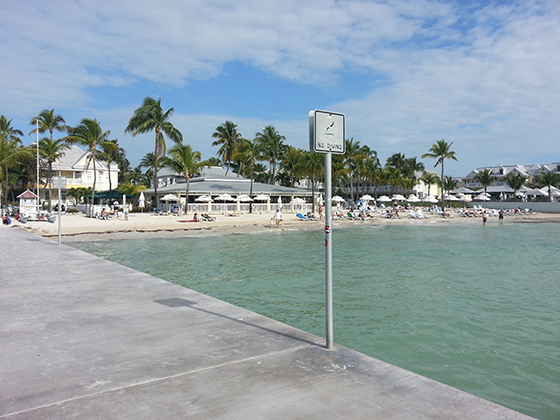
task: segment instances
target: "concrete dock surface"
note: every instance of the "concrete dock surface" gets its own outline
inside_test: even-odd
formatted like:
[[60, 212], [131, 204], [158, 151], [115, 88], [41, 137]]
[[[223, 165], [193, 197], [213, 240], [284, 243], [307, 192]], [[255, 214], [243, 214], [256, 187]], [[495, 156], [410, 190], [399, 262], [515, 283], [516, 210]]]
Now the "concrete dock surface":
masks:
[[461, 419], [530, 419], [527, 416], [341, 346], [328, 350], [324, 348], [324, 339], [238, 307], [72, 248], [10, 226], [0, 226], [0, 419], [88, 419], [174, 419]]

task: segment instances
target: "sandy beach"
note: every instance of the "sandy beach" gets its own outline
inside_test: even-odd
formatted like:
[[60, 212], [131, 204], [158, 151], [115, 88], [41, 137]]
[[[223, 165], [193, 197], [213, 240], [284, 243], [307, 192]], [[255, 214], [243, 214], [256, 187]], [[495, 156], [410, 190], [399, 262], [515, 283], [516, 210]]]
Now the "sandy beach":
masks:
[[[271, 229], [270, 221], [273, 214], [264, 213], [240, 214], [236, 216], [224, 215], [212, 215], [216, 221], [208, 222], [192, 222], [193, 215], [174, 216], [170, 215], [158, 216], [148, 213], [131, 213], [127, 221], [122, 217], [114, 217], [108, 220], [100, 220], [93, 218], [89, 218], [82, 214], [62, 214], [61, 221], [61, 234], [66, 242], [71, 241], [105, 240], [113, 238], [123, 239], [128, 238], [152, 236], [176, 236], [210, 234], [221, 234], [265, 231]], [[379, 214], [367, 221], [339, 219], [333, 221], [333, 229], [338, 226], [398, 224], [438, 224], [447, 223], [478, 224], [482, 225], [482, 217], [463, 217], [456, 213], [447, 219], [435, 214], [430, 214], [428, 219], [412, 219], [404, 211], [400, 219], [388, 219]], [[13, 219], [11, 227], [17, 227], [45, 237], [58, 238], [58, 221], [51, 223], [44, 221], [34, 221], [23, 224]], [[291, 213], [284, 213], [280, 230], [324, 229], [324, 221], [317, 220], [311, 221], [300, 221]], [[539, 214], [506, 216], [503, 223], [522, 222], [560, 222], [560, 214], [552, 213], [537, 213]], [[498, 224], [498, 217], [488, 217], [487, 225]]]

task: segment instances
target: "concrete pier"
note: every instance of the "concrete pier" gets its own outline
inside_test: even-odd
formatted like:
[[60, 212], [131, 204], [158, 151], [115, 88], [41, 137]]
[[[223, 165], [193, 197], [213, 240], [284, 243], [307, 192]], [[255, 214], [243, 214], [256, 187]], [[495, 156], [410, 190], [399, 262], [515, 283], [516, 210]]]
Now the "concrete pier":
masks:
[[249, 311], [102, 259], [10, 226], [1, 226], [0, 231], [0, 419], [86, 419], [90, 420], [125, 419], [244, 419], [453, 419], [462, 420], [525, 419], [529, 417], [445, 385], [337, 345], [330, 351], [325, 349], [323, 339]]

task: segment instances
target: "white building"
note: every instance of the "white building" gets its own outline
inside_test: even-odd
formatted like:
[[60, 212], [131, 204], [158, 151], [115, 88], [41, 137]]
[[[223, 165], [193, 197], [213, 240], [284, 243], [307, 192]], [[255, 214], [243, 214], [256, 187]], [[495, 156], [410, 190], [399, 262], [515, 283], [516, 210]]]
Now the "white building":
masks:
[[[85, 152], [76, 145], [72, 145], [58, 161], [53, 163], [53, 176], [60, 176], [66, 178], [66, 189], [61, 190], [62, 204], [68, 204], [66, 193], [70, 188], [84, 188], [93, 187], [94, 177], [93, 162], [87, 163], [90, 152]], [[95, 187], [96, 191], [102, 191], [116, 188], [118, 185], [118, 164], [112, 163], [109, 169], [107, 162], [96, 160], [96, 183]], [[42, 200], [49, 200], [49, 191], [45, 180], [40, 187], [40, 195]], [[57, 190], [53, 190], [53, 202], [57, 202]]]

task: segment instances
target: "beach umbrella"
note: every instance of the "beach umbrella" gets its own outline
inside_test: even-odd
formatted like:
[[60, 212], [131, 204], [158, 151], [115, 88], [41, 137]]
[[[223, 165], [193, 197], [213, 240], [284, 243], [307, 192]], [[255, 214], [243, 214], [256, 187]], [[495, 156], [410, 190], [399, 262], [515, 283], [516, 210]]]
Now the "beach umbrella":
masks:
[[488, 194], [482, 193], [474, 197], [474, 200], [479, 201], [490, 201], [490, 197], [489, 199]]
[[371, 196], [368, 194], [365, 195], [361, 197], [360, 198], [361, 201], [374, 201], [375, 199]]
[[341, 197], [339, 196], [335, 196], [331, 198], [331, 202], [338, 202], [338, 203], [346, 201]]
[[298, 197], [294, 198], [291, 202], [291, 204], [304, 204], [307, 202], [304, 199]]
[[236, 199], [235, 197], [235, 201], [244, 202], [250, 202], [254, 200], [246, 194], [241, 194], [243, 195], [238, 195]]
[[168, 194], [166, 195], [165, 195], [159, 200], [164, 201], [179, 201], [179, 197], [173, 194]]
[[460, 199], [455, 196], [449, 194], [445, 194], [447, 195], [444, 195], [444, 199], [447, 201], [460, 201], [458, 200]]
[[412, 194], [410, 194], [406, 201], [410, 203], [416, 203], [420, 201], [420, 200], [416, 195]]
[[145, 206], [145, 197], [143, 191], [140, 194], [138, 202], [138, 207], [142, 208], [142, 210]]
[[391, 200], [400, 201], [405, 201], [406, 199], [405, 197], [399, 194], [394, 194], [391, 198]]
[[198, 197], [193, 201], [198, 202], [208, 202], [208, 203], [213, 201], [211, 197], [208, 195], [203, 195]]
[[382, 202], [387, 202], [391, 201], [391, 198], [385, 195], [383, 195], [376, 200]]
[[429, 196], [423, 200], [424, 202], [433, 203], [433, 204], [438, 203], [438, 201], [435, 197], [430, 195], [431, 196]]
[[261, 201], [270, 201], [270, 196], [262, 193], [254, 197], [254, 200]]
[[225, 193], [220, 195], [215, 198], [216, 201], [234, 201], [233, 197], [230, 194], [226, 193]]

